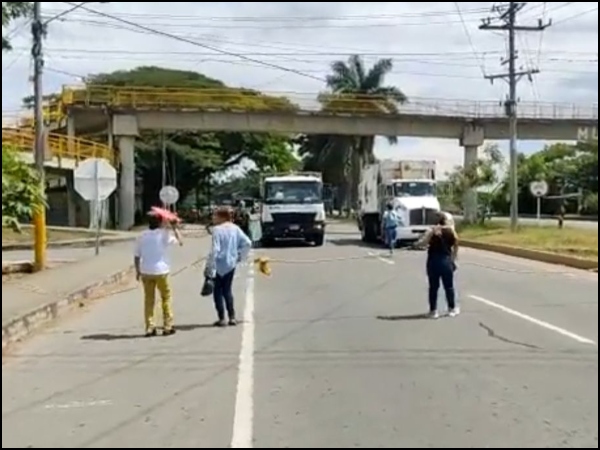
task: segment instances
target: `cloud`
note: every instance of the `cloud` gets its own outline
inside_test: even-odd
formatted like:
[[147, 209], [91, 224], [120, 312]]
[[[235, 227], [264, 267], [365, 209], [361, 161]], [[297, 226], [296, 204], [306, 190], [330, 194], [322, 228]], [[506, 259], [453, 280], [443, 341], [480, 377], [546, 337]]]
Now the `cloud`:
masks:
[[[503, 82], [491, 86], [481, 75], [506, 69], [500, 65], [506, 47], [505, 36], [479, 30], [480, 20], [490, 15], [491, 2], [461, 2], [462, 20], [453, 2], [186, 2], [122, 2], [94, 6], [93, 8], [148, 27], [188, 38], [200, 44], [193, 45], [144, 32], [123, 24], [79, 10], [51, 23], [46, 44], [46, 72], [44, 83], [46, 92], [56, 91], [64, 84], [81, 82], [79, 76], [145, 65], [156, 65], [199, 71], [232, 85], [250, 87], [263, 90], [315, 94], [323, 88], [323, 82], [313, 79], [326, 77], [332, 60], [345, 58], [350, 53], [363, 53], [367, 62], [374, 63], [381, 55], [394, 58], [395, 68], [387, 82], [400, 87], [411, 97], [501, 101], [507, 93]], [[597, 56], [598, 48], [598, 13], [591, 11], [594, 4], [581, 2], [530, 2], [521, 15], [523, 23], [535, 24], [539, 17], [552, 17], [557, 25], [543, 33], [519, 34], [522, 67], [539, 66], [542, 71], [533, 84], [524, 79], [520, 87], [521, 101], [570, 102], [598, 102]], [[16, 51], [3, 57], [2, 96], [3, 112], [20, 109], [20, 98], [30, 94], [28, 48], [30, 43], [26, 28], [13, 40]], [[399, 146], [391, 148], [382, 140], [378, 141], [378, 154], [382, 157], [436, 159], [447, 169], [461, 163], [463, 154], [457, 142], [426, 139], [402, 140]], [[302, 77], [205, 49], [202, 44], [294, 69], [307, 75]], [[64, 4], [43, 2], [44, 13], [51, 17], [67, 8]], [[524, 147], [527, 151], [538, 150], [543, 143], [531, 143]], [[470, 41], [482, 56], [475, 57]]]

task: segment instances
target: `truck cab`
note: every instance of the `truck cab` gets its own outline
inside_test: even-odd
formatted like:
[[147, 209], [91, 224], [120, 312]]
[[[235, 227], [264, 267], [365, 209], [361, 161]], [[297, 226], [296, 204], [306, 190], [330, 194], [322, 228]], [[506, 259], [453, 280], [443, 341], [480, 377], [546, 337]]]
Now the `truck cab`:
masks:
[[382, 222], [383, 214], [391, 203], [402, 221], [397, 231], [399, 243], [412, 243], [419, 240], [438, 220], [441, 209], [437, 194], [437, 183], [435, 175], [436, 161], [384, 161], [367, 167], [363, 171], [359, 190], [360, 202], [360, 211], [358, 219], [358, 225], [364, 241], [371, 243], [379, 242], [383, 237]]
[[325, 206], [323, 198], [323, 183], [321, 174], [302, 173], [300, 174], [287, 174], [265, 178], [262, 184], [262, 201], [261, 222], [263, 238], [263, 244], [268, 245], [280, 240], [300, 240], [320, 246], [324, 245], [325, 239], [326, 217]]

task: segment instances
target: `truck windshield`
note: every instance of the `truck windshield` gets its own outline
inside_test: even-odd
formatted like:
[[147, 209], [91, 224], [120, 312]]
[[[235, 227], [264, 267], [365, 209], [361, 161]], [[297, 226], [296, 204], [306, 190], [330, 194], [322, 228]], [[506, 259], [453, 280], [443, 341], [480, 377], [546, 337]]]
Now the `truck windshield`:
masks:
[[265, 203], [270, 204], [291, 204], [295, 203], [310, 204], [321, 203], [323, 195], [322, 183], [317, 182], [267, 182], [265, 185]]
[[436, 183], [429, 181], [424, 181], [420, 182], [417, 181], [413, 182], [403, 182], [395, 184], [395, 197], [427, 197], [436, 196]]

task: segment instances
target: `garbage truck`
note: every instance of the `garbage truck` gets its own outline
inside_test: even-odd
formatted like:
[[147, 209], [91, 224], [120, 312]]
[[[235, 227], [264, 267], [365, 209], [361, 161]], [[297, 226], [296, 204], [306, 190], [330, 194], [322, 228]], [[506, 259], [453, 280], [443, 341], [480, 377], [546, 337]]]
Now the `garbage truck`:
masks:
[[310, 172], [288, 173], [265, 177], [262, 182], [262, 198], [261, 219], [262, 237], [263, 245], [268, 246], [279, 240], [301, 240], [319, 246], [323, 246], [325, 242], [326, 220], [326, 213], [323, 195], [323, 181], [322, 174]]
[[387, 160], [375, 163], [364, 168], [361, 174], [359, 189], [359, 203], [358, 226], [364, 242], [371, 243], [378, 243], [383, 239], [382, 218], [390, 203], [402, 221], [398, 229], [398, 236], [399, 244], [409, 244], [418, 241], [437, 221], [441, 210], [440, 203], [437, 197], [437, 182], [436, 178], [437, 162], [429, 160], [401, 161], [391, 161]]

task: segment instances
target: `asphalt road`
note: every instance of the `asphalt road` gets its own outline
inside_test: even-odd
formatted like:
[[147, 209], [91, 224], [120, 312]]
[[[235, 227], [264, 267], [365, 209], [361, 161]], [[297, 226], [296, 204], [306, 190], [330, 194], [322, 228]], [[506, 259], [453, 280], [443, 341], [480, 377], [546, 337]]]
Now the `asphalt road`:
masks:
[[215, 330], [207, 326], [214, 320], [210, 301], [198, 297], [201, 272], [190, 270], [174, 279], [180, 333], [172, 338], [141, 339], [141, 293], [125, 293], [104, 300], [31, 339], [2, 362], [2, 448], [117, 448], [345, 448], [598, 447], [598, 276], [469, 250], [462, 252], [459, 282], [464, 313], [459, 319], [426, 320], [424, 254], [403, 251], [392, 260], [378, 256], [378, 250], [361, 247], [350, 226], [338, 225], [325, 248], [280, 248], [257, 252], [288, 263], [273, 263], [274, 276], [265, 279], [250, 268], [240, 269], [236, 292], [247, 323], [235, 329]]

